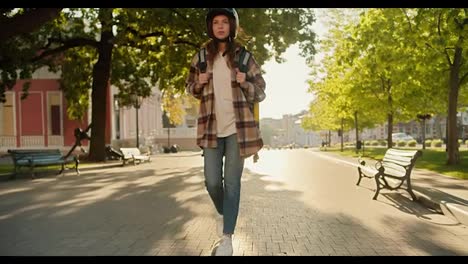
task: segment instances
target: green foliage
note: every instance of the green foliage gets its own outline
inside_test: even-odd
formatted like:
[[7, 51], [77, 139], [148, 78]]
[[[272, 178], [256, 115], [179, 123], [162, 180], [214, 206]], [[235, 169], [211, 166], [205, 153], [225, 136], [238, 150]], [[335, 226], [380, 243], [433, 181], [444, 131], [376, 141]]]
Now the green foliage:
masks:
[[376, 124], [380, 124], [387, 119], [393, 123], [414, 120], [418, 114], [446, 114], [448, 105], [457, 103], [456, 97], [448, 100], [450, 73], [451, 69], [456, 75], [452, 76], [452, 80], [459, 80], [459, 106], [467, 105], [468, 96], [468, 63], [454, 64], [457, 58], [464, 62], [468, 55], [468, 9], [462, 8], [442, 9], [438, 8], [404, 9], [371, 9], [362, 10], [330, 10], [330, 32], [321, 43], [321, 50], [326, 54], [323, 60], [321, 69], [313, 69], [315, 79], [310, 81], [310, 92], [316, 96], [315, 101], [311, 103], [309, 119], [305, 125], [310, 129], [332, 129], [338, 125], [339, 119], [352, 120], [353, 113], [358, 112], [359, 128], [370, 127]]
[[[47, 24], [35, 33], [25, 36], [19, 36], [0, 46], [1, 68], [0, 99], [4, 97], [5, 86], [11, 90], [17, 79], [29, 79], [36, 68], [46, 65], [53, 71], [62, 71], [61, 85], [69, 104], [68, 114], [72, 118], [81, 118], [87, 109], [89, 102], [88, 95], [92, 85], [92, 73], [99, 56], [99, 37], [103, 28], [112, 28], [113, 35], [111, 39], [113, 44], [111, 74], [111, 84], [119, 88], [119, 96], [123, 105], [131, 104], [130, 96], [135, 94], [144, 97], [150, 96], [152, 87], [157, 85], [160, 90], [170, 89], [178, 93], [183, 93], [190, 60], [204, 42], [208, 40], [206, 33], [205, 16], [207, 10], [203, 8], [111, 8], [112, 16], [100, 16], [104, 8], [70, 8], [63, 10], [59, 17]], [[299, 42], [305, 56], [310, 60], [315, 53], [315, 35], [310, 26], [315, 20], [312, 9], [284, 8], [238, 8], [240, 23], [243, 31], [240, 35], [245, 37], [246, 47], [253, 51], [258, 62], [262, 64], [270, 58], [275, 57], [278, 61], [282, 60], [281, 55], [290, 45]], [[51, 55], [39, 58], [36, 52], [41, 48]]]
[[437, 139], [433, 140], [431, 144], [432, 144], [432, 147], [442, 147], [443, 141], [440, 139]]
[[417, 143], [416, 140], [411, 140], [407, 142], [407, 145], [410, 147], [416, 147]]
[[426, 147], [431, 147], [432, 143], [432, 140], [429, 139], [424, 141], [426, 142], [424, 143]]
[[407, 143], [404, 141], [397, 141], [396, 144], [399, 148], [400, 147], [406, 146]]

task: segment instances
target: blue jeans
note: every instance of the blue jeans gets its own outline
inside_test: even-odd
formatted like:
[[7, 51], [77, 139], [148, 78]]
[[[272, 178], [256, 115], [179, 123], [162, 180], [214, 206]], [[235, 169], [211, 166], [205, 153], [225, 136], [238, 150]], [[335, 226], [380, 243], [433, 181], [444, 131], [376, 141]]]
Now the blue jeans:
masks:
[[[233, 234], [236, 225], [239, 208], [241, 183], [241, 178], [244, 165], [244, 159], [240, 157], [239, 147], [237, 141], [237, 135], [234, 134], [227, 137], [217, 137], [217, 148], [204, 148], [204, 166], [205, 184], [208, 192], [219, 214], [223, 215], [224, 223], [223, 233], [228, 234]], [[223, 175], [223, 157], [225, 157], [224, 162], [224, 178]]]

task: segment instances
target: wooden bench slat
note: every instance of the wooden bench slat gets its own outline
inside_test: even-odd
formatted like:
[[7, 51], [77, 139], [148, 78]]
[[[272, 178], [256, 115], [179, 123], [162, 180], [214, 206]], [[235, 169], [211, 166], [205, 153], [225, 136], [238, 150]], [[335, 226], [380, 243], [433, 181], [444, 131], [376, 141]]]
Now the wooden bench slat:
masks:
[[392, 149], [388, 149], [387, 154], [395, 155], [397, 156], [410, 157], [414, 157], [418, 152], [418, 150], [406, 150]]
[[77, 158], [70, 157], [65, 160], [60, 150], [58, 149], [9, 149], [8, 152], [11, 156], [13, 160], [15, 171], [13, 177], [15, 176], [21, 167], [28, 167], [31, 169], [31, 173], [32, 179], [34, 176], [34, 168], [38, 166], [55, 165], [62, 165], [62, 170], [58, 173], [61, 174], [68, 163], [75, 162], [75, 171], [79, 174], [78, 166], [79, 162], [78, 162]]
[[384, 159], [392, 160], [403, 161], [401, 162], [411, 163], [412, 159], [412, 157], [399, 156], [392, 154], [386, 154], [384, 157]]

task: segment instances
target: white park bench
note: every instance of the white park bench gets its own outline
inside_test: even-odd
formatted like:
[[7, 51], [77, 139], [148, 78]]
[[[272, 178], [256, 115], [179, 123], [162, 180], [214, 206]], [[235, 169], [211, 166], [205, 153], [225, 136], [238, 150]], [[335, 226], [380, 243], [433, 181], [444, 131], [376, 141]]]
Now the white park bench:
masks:
[[133, 161], [133, 163], [135, 166], [137, 161], [140, 163], [146, 161], [151, 161], [150, 158], [151, 158], [150, 153], [141, 153], [139, 149], [137, 148], [120, 148], [120, 151], [123, 155], [122, 159], [123, 161], [122, 167], [123, 166], [125, 165], [127, 161]]

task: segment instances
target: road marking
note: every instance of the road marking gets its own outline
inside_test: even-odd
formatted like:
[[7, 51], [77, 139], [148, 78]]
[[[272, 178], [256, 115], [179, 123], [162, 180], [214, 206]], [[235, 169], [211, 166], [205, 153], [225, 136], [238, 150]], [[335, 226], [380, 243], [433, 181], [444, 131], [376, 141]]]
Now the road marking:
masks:
[[345, 160], [343, 160], [323, 154], [317, 152], [311, 151], [310, 153], [321, 157], [327, 159], [334, 161], [338, 163], [338, 162], [346, 164], [353, 167], [357, 167], [358, 165], [355, 163], [350, 162]]

